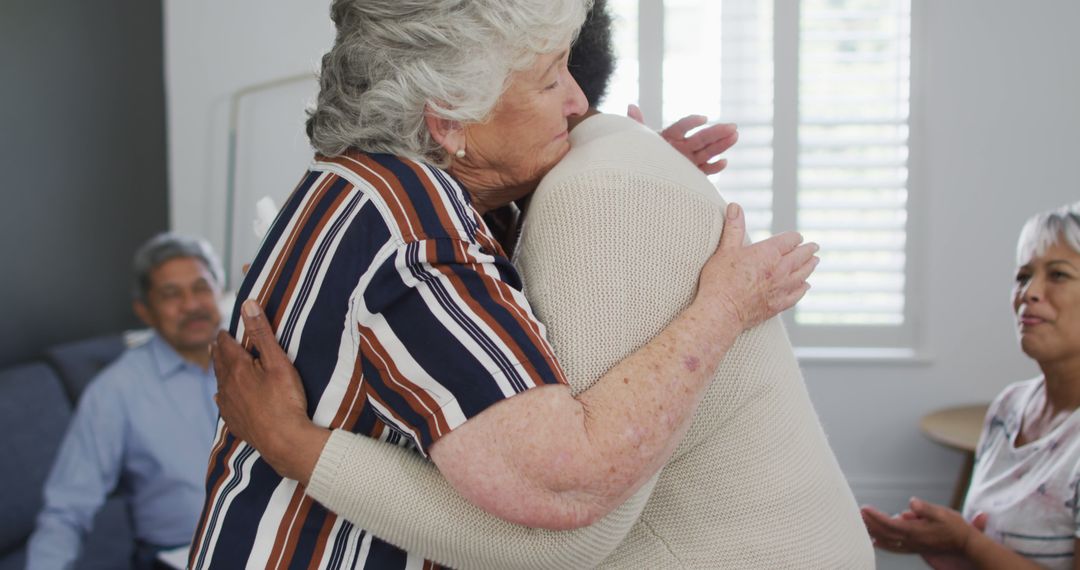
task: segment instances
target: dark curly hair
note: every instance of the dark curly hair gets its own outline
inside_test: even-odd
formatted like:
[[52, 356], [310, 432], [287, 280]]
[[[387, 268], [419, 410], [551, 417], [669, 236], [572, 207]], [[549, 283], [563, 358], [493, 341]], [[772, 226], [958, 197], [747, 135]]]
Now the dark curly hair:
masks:
[[606, 94], [608, 85], [615, 68], [615, 55], [612, 43], [612, 28], [613, 20], [607, 9], [606, 0], [595, 0], [592, 9], [589, 13], [571, 50], [569, 61], [569, 70], [584, 92], [590, 107], [597, 107]]

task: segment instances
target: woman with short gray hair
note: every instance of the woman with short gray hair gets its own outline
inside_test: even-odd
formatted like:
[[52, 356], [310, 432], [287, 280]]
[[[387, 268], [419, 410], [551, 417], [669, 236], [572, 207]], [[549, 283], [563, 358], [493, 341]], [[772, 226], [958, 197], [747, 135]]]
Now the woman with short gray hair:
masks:
[[443, 120], [465, 124], [485, 122], [501, 96], [510, 73], [530, 67], [537, 54], [552, 53], [575, 32], [583, 16], [584, 2], [560, 0], [546, 5], [491, 0], [464, 2], [457, 0], [404, 0], [397, 2], [335, 2], [330, 11], [337, 28], [337, 38], [332, 49], [322, 59], [317, 105], [311, 112], [307, 127], [313, 148], [327, 156], [336, 156], [353, 147], [447, 166], [450, 157], [426, 126], [427, 112]]
[[[731, 208], [720, 244], [702, 271], [696, 296], [673, 323], [580, 394], [572, 395], [543, 331], [522, 293], [519, 276], [481, 215], [524, 195], [568, 151], [568, 119], [586, 111], [584, 96], [566, 68], [569, 46], [591, 3], [586, 0], [335, 0], [331, 12], [339, 33], [324, 63], [320, 95], [308, 127], [319, 155], [271, 228], [238, 293], [245, 313], [262, 311], [292, 363], [267, 360], [258, 366], [288, 367], [303, 380], [286, 398], [260, 398], [266, 391], [290, 389], [282, 383], [245, 384], [245, 378], [218, 375], [223, 421], [208, 470], [206, 503], [189, 562], [193, 568], [268, 566], [401, 568], [433, 564], [371, 536], [314, 503], [304, 491], [316, 462], [336, 460], [331, 438], [366, 436], [410, 448], [431, 459], [459, 493], [478, 507], [510, 522], [560, 530], [588, 525], [616, 508], [652, 477], [671, 454], [722, 357], [741, 332], [793, 305], [805, 293], [816, 247], [792, 232], [749, 246], [743, 244], [744, 222], [740, 209]], [[236, 337], [255, 345], [275, 339], [247, 338], [237, 311], [230, 327]]]
[[1022, 229], [1017, 248], [1017, 267], [1012, 300], [1021, 350], [1039, 365], [1041, 376], [1009, 385], [990, 404], [976, 452], [976, 460], [962, 512], [912, 498], [910, 511], [892, 518], [872, 508], [863, 508], [864, 519], [877, 547], [894, 552], [920, 554], [933, 568], [1023, 569], [1047, 568], [1065, 570], [1080, 567], [1076, 553], [1080, 540], [1080, 379], [1080, 201], [1032, 216]]

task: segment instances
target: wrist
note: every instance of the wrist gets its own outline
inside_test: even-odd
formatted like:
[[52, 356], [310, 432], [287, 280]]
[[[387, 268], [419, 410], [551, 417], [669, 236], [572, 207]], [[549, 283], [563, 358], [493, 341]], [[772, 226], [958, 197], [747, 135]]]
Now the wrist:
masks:
[[331, 433], [329, 429], [319, 427], [305, 417], [305, 422], [298, 422], [290, 427], [280, 426], [276, 432], [275, 442], [263, 456], [273, 469], [281, 476], [295, 480], [306, 486], [322, 451]]
[[985, 541], [991, 540], [972, 526], [968, 524], [967, 533], [963, 541], [961, 551], [967, 560], [974, 560], [978, 558], [979, 553], [983, 551]]
[[737, 336], [743, 332], [744, 326], [741, 318], [734, 306], [727, 300], [714, 299], [706, 300], [699, 298], [694, 300], [681, 316], [690, 322], [690, 326], [685, 329], [685, 337], [680, 344], [691, 345], [697, 343], [709, 354], [716, 353], [717, 363]]
[[690, 306], [693, 315], [704, 320], [713, 330], [720, 329], [726, 330], [730, 329], [735, 330], [737, 334], [742, 332], [746, 327], [743, 317], [739, 310], [739, 305], [727, 294], [716, 294], [709, 296], [700, 294], [695, 297]]

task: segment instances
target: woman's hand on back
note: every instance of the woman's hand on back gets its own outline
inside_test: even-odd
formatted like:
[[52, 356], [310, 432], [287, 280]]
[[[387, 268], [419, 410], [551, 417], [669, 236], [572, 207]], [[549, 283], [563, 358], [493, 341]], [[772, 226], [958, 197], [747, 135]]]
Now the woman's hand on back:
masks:
[[[707, 117], [700, 115], [687, 115], [660, 131], [661, 137], [689, 160], [706, 175], [716, 174], [725, 169], [728, 163], [727, 159], [718, 158], [738, 141], [738, 127], [733, 123], [721, 123], [702, 128], [708, 121]], [[637, 105], [631, 103], [628, 107], [627, 116], [641, 124], [645, 124], [643, 113]]]
[[801, 235], [796, 232], [786, 232], [753, 244], [745, 244], [745, 220], [742, 208], [733, 202], [727, 206], [725, 225], [718, 248], [702, 269], [694, 304], [702, 304], [702, 315], [734, 319], [745, 331], [795, 305], [810, 288], [807, 279], [820, 261], [814, 254], [820, 249], [815, 242], [804, 243]]
[[305, 393], [298, 373], [279, 344], [263, 312], [257, 303], [249, 299], [244, 302], [242, 308], [246, 336], [260, 356], [256, 359], [225, 331], [219, 333], [213, 352], [213, 361], [219, 390], [215, 397], [222, 418], [231, 433], [252, 445], [279, 474], [306, 485], [330, 432], [315, 425], [308, 417]]

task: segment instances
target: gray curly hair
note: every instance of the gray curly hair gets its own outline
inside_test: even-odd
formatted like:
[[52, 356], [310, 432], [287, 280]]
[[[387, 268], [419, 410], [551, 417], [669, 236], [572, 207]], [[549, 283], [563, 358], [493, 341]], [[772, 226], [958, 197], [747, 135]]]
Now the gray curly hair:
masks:
[[1034, 215], [1026, 222], [1021, 232], [1017, 248], [1017, 264], [1025, 263], [1035, 256], [1044, 254], [1049, 247], [1056, 244], [1067, 245], [1075, 252], [1080, 253], [1080, 202], [1076, 202]]
[[466, 124], [486, 121], [504, 91], [512, 72], [529, 67], [538, 55], [551, 52], [575, 37], [593, 0], [333, 0], [330, 13], [338, 31], [333, 47], [323, 58], [317, 104], [308, 112], [307, 131], [313, 148], [325, 156], [337, 156], [349, 149], [388, 153], [445, 166], [449, 157], [428, 132], [424, 117], [426, 106], [438, 117]]

